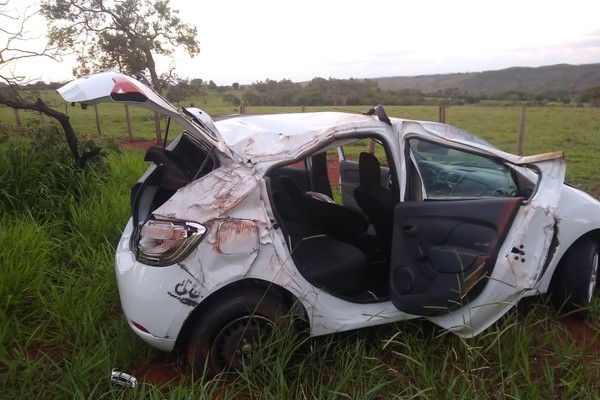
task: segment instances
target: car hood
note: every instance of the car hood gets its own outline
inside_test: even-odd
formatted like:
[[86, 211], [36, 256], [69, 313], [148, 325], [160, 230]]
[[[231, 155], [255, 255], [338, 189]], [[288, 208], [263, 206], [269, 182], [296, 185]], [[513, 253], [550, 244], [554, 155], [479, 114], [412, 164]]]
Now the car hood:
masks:
[[96, 104], [104, 102], [110, 102], [136, 105], [166, 115], [185, 129], [191, 134], [208, 144], [215, 147], [231, 159], [232, 155], [222, 139], [220, 134], [213, 124], [190, 113], [190, 116], [186, 116], [147, 85], [131, 77], [112, 70], [106, 70], [98, 73], [82, 77], [68, 83], [57, 90], [60, 95], [67, 101], [73, 103], [78, 102], [84, 104]]

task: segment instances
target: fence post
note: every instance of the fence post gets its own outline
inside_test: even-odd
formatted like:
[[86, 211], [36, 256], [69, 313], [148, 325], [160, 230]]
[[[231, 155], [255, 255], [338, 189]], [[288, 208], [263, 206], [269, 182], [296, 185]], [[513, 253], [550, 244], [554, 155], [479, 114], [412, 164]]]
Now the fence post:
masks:
[[439, 107], [438, 118], [438, 122], [443, 123], [447, 122], [446, 121], [446, 106], [444, 105], [440, 105]]
[[128, 106], [126, 103], [124, 106], [126, 118], [127, 128], [128, 132], [128, 136], [129, 142], [132, 142], [133, 141], [132, 132], [132, 128], [131, 124], [129, 111]]
[[16, 123], [17, 127], [21, 127], [21, 121], [20, 117], [19, 110], [15, 108], [13, 108], [14, 116], [15, 114]]
[[158, 145], [162, 145], [161, 130], [160, 116], [158, 112], [154, 112], [154, 117], [156, 136], [156, 144]]
[[522, 106], [521, 113], [521, 117], [520, 124], [518, 141], [517, 150], [517, 155], [521, 156], [522, 155], [523, 141], [525, 131], [526, 117], [526, 106], [524, 103]]
[[95, 116], [96, 120], [96, 124], [98, 135], [99, 136], [101, 136], [101, 129], [99, 116], [97, 104], [94, 104]]

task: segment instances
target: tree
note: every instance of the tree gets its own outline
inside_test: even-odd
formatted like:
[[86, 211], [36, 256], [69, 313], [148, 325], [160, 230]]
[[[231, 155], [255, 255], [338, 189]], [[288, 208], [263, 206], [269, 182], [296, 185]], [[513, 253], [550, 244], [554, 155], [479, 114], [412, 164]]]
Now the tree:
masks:
[[238, 97], [233, 94], [227, 93], [229, 94], [224, 94], [222, 97], [224, 102], [226, 102], [232, 104], [232, 105], [237, 106], [241, 105], [241, 101]]
[[[162, 89], [156, 68], [155, 55], [171, 56], [176, 48], [182, 48], [192, 57], [200, 52], [196, 27], [185, 23], [178, 17], [178, 11], [170, 9], [169, 0], [44, 0], [41, 5], [41, 12], [48, 21], [49, 29], [48, 37], [50, 44], [67, 51], [74, 50], [80, 66], [74, 71], [78, 74], [86, 74], [95, 69], [114, 68], [129, 74], [148, 71], [154, 89], [161, 95]], [[157, 143], [161, 142], [160, 125], [157, 113], [155, 116]]]
[[232, 89], [234, 90], [238, 90], [240, 86], [238, 82], [234, 82], [232, 85]]
[[23, 15], [19, 15], [16, 11], [7, 8], [8, 0], [0, 1], [0, 31], [5, 37], [6, 42], [0, 42], [0, 85], [2, 89], [0, 93], [0, 103], [16, 110], [29, 110], [39, 112], [49, 116], [57, 120], [63, 129], [67, 143], [77, 165], [82, 166], [90, 159], [100, 153], [100, 148], [96, 147], [80, 155], [78, 148], [78, 140], [67, 115], [57, 111], [50, 107], [39, 97], [35, 97], [28, 94], [21, 89], [19, 84], [24, 81], [24, 77], [15, 75], [10, 72], [6, 73], [2, 72], [12, 66], [16, 61], [34, 57], [48, 57], [54, 59], [58, 58], [57, 48], [44, 44], [40, 49], [30, 49], [25, 47], [25, 43], [31, 39], [27, 36], [26, 25], [35, 14], [27, 9]]
[[600, 86], [595, 86], [597, 87], [591, 87], [584, 90], [583, 89], [582, 96], [582, 101], [585, 102], [589, 102], [591, 106], [596, 107], [600, 107]]
[[41, 3], [42, 14], [49, 22], [49, 42], [62, 50], [74, 49], [80, 63], [78, 73], [90, 73], [93, 68], [115, 68], [125, 73], [149, 72], [154, 89], [161, 94], [159, 76], [156, 70], [155, 55], [163, 55], [170, 56], [176, 48], [182, 47], [192, 57], [200, 52], [196, 28], [181, 21], [176, 10], [171, 9], [168, 0], [47, 0]]

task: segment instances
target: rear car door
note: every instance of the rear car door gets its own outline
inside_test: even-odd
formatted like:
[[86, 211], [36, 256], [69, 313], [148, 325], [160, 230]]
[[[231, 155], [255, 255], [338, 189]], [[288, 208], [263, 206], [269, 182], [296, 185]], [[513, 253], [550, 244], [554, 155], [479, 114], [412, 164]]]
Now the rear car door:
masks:
[[390, 293], [393, 304], [400, 310], [411, 314], [426, 316], [437, 324], [464, 336], [472, 336], [482, 331], [503, 315], [524, 293], [539, 281], [555, 234], [557, 221], [554, 213], [564, 177], [564, 162], [559, 154], [522, 159], [535, 173], [529, 173], [533, 190], [519, 187], [515, 169], [501, 159], [452, 148], [417, 139], [410, 139], [407, 146], [408, 169], [417, 170], [407, 175], [420, 180], [417, 186], [413, 181], [411, 187], [420, 186], [419, 197], [422, 201], [405, 201], [397, 204], [394, 215], [394, 228], [390, 270]]

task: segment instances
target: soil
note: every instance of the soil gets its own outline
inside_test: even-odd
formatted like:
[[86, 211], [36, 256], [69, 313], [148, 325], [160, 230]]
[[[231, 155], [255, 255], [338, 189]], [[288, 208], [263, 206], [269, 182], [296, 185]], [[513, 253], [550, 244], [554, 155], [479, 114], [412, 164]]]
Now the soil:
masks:
[[121, 141], [120, 140], [119, 145], [122, 150], [133, 150], [143, 152], [145, 152], [149, 147], [157, 145], [155, 140], [139, 140], [137, 141]]

